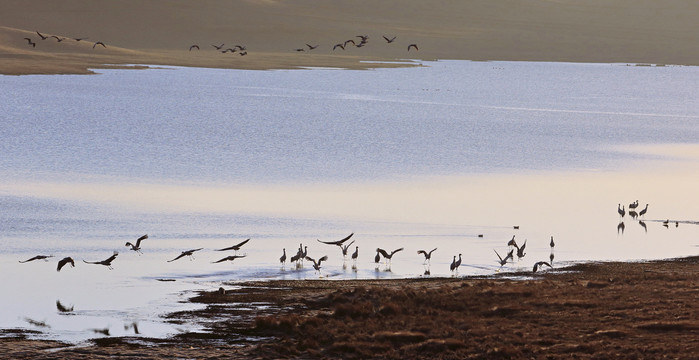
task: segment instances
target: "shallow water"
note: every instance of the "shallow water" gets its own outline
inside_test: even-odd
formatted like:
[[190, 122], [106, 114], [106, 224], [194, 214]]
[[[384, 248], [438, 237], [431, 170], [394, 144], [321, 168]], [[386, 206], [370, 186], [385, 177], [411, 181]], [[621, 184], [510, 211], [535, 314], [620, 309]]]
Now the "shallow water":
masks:
[[[318, 69], [285, 71], [257, 71], [169, 68], [140, 71], [102, 70], [96, 76], [1, 76], [0, 236], [5, 250], [0, 256], [3, 289], [0, 328], [20, 327], [42, 331], [46, 336], [72, 341], [103, 335], [93, 330], [108, 329], [111, 336], [136, 333], [131, 323], [138, 323], [139, 336], [164, 336], [197, 326], [163, 322], [161, 314], [193, 307], [181, 301], [195, 289], [217, 289], [224, 282], [264, 279], [335, 279], [452, 276], [449, 267], [454, 255], [463, 254], [459, 275], [492, 274], [499, 270], [494, 250], [503, 255], [513, 234], [520, 244], [526, 240], [527, 255], [504, 269], [530, 271], [534, 262], [550, 258], [549, 238], [555, 236], [554, 267], [577, 261], [654, 259], [697, 254], [697, 183], [699, 172], [699, 101], [694, 93], [699, 81], [696, 67], [641, 67], [618, 64], [579, 64], [437, 61], [414, 68], [361, 71]], [[282, 247], [292, 256], [302, 242], [312, 257], [330, 256], [318, 275], [307, 262], [301, 270], [278, 262]], [[626, 216], [622, 233], [616, 207], [636, 200], [649, 206], [645, 227]], [[355, 269], [351, 260], [343, 261], [339, 248], [315, 240], [337, 240], [351, 233], [361, 253]], [[234, 263], [211, 263], [230, 254], [214, 251], [251, 237]], [[390, 266], [374, 264], [375, 247], [405, 250], [396, 254]], [[148, 232], [141, 256], [122, 245]], [[77, 267], [55, 272], [57, 259], [72, 255]], [[119, 250], [113, 269], [81, 262], [102, 260]], [[202, 247], [193, 258], [167, 262], [184, 250]], [[38, 254], [55, 254], [49, 262], [17, 263]], [[430, 267], [415, 251], [436, 248]], [[56, 301], [74, 311], [59, 312]], [[681, 220], [665, 228], [661, 220]]]

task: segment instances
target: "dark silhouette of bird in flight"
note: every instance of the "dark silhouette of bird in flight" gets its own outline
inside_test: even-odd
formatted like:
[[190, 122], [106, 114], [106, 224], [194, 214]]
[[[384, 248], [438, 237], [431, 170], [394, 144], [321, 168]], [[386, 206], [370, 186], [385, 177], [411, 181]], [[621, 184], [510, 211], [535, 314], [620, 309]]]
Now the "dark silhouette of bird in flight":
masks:
[[244, 56], [248, 54], [247, 51], [240, 51], [239, 54], [240, 56]]
[[61, 41], [65, 40], [65, 38], [61, 38], [57, 36], [54, 35], [50, 36], [54, 38], [58, 41], [56, 42], [63, 42]]
[[333, 51], [337, 48], [339, 47], [340, 48], [343, 50], [345, 50], [344, 44], [340, 43], [333, 45]]
[[83, 37], [85, 38], [72, 38], [77, 42], [88, 39], [88, 37]]
[[131, 250], [135, 251], [140, 254], [141, 252], [142, 254], [140, 244], [142, 240], [144, 240], [148, 238], [148, 236], [147, 234], [138, 238], [135, 245], [130, 242], [126, 242], [125, 246], [130, 246], [131, 248]]
[[387, 43], [391, 43], [395, 41], [396, 40], [396, 36], [393, 36], [393, 37], [389, 39], [388, 37], [384, 36], [383, 37]]
[[227, 49], [220, 51], [223, 53], [232, 52], [230, 53], [235, 53], [236, 51], [235, 49], [231, 48], [227, 48]]
[[232, 48], [236, 48], [241, 51], [245, 51], [246, 50], [246, 46], [240, 45], [236, 45]]
[[345, 47], [346, 47], [348, 43], [352, 43], [352, 45], [356, 46], [356, 44], [354, 40], [350, 39], [351, 40], [346, 40], [343, 45]]
[[494, 250], [499, 259], [499, 263], [501, 267], [507, 264], [508, 259], [513, 259], [513, 254], [514, 250], [510, 250], [505, 258], [502, 258], [496, 250]]
[[71, 312], [74, 310], [74, 306], [72, 306], [69, 308], [65, 306], [58, 300], [56, 300], [56, 306], [58, 311], [61, 312], [65, 313], [67, 312]]
[[438, 249], [436, 248], [433, 249], [429, 251], [430, 252], [423, 250], [419, 250], [418, 249], [417, 254], [423, 254], [425, 258], [425, 262], [430, 262], [431, 260], [431, 256], [434, 251]]
[[551, 236], [550, 244], [549, 244], [551, 248], [554, 248], [555, 246], [555, 244], [553, 236]]
[[403, 248], [401, 248], [394, 250], [390, 253], [389, 253], [382, 249], [378, 248], [377, 247], [377, 252], [379, 252], [383, 257], [389, 261], [389, 263], [390, 263], [394, 254], [403, 250], [405, 249]]
[[72, 266], [70, 267], [75, 267], [75, 265], [74, 260], [70, 257], [65, 257], [58, 262], [57, 271], [58, 272], [60, 272], [63, 267], [67, 264], [69, 264]]
[[45, 36], [43, 35], [37, 31], [36, 32], [41, 39], [41, 40], [45, 40], [50, 36]]
[[513, 235], [512, 239], [508, 241], [507, 245], [510, 246], [518, 247], [517, 246], [517, 244], [515, 240], [515, 235]]
[[352, 260], [356, 262], [358, 257], [358, 246], [355, 246], [355, 250], [351, 256]]
[[286, 252], [284, 247], [283, 249], [283, 253], [281, 257], [279, 259], [280, 263], [284, 266], [287, 258]]
[[200, 50], [200, 47], [198, 45], [194, 44], [189, 47], [189, 51], [193, 51], [191, 50], [194, 49]]
[[114, 252], [113, 255], [106, 259], [102, 261], [93, 262], [89, 262], [84, 260], [83, 261], [88, 264], [92, 264], [103, 265], [108, 267], [108, 269], [112, 270], [111, 262], [118, 256], [118, 252]]
[[320, 45], [311, 45], [306, 43], [306, 46], [310, 49], [308, 50], [313, 50], [317, 48]]
[[99, 41], [97, 42], [95, 42], [93, 46], [93, 50], [97, 45], [100, 45], [105, 48], [106, 48], [106, 46], [103, 42]]
[[298, 48], [296, 49], [295, 50], [295, 51], [299, 52], [303, 52], [306, 50], [303, 48]]
[[180, 255], [173, 259], [166, 262], [172, 262], [177, 260], [185, 256], [189, 256], [191, 261], [193, 258], [193, 253], [197, 251], [201, 250], [204, 248], [200, 248], [196, 249], [193, 249], [185, 251], [182, 251]]
[[221, 50], [225, 44], [222, 43], [222, 44], [218, 46], [213, 44], [210, 45], [212, 46], [217, 50]]
[[226, 261], [233, 261], [238, 258], [243, 258], [247, 256], [245, 255], [232, 255], [234, 256], [229, 256], [221, 259], [217, 261], [211, 262], [214, 263], [220, 263]]
[[525, 256], [525, 252], [524, 252], [526, 245], [526, 238], [524, 243], [521, 247], [515, 246], [517, 250], [517, 254], [519, 260]]
[[322, 262], [327, 260], [327, 256], [324, 256], [320, 258], [316, 261], [316, 260], [310, 257], [306, 256], [305, 258], [313, 263], [313, 267], [316, 271], [320, 272]]
[[349, 235], [342, 239], [334, 241], [322, 241], [318, 239], [316, 240], [319, 242], [330, 245], [336, 245], [340, 246], [345, 242], [351, 238], [354, 234], [354, 233], [349, 234]]
[[33, 47], [37, 46], [36, 45], [36, 43], [31, 40], [33, 39], [25, 37], [24, 39], [27, 40], [29, 46], [30, 44]]
[[340, 249], [341, 249], [343, 256], [343, 258], [346, 258], [348, 251], [349, 247], [354, 243], [354, 240], [349, 243], [345, 245], [340, 245]]
[[536, 262], [533, 267], [533, 272], [535, 273], [543, 266], [547, 266], [550, 268], [552, 268], [551, 264], [547, 262], [543, 261], [538, 261], [540, 262]]
[[418, 46], [415, 44], [411, 44], [408, 46], [408, 50], [409, 52], [411, 48], [413, 48], [417, 51], [419, 51]]
[[648, 208], [648, 204], [646, 204], [644, 208], [645, 209], [643, 209], [639, 212], [639, 216], [643, 218], [646, 213]]
[[233, 250], [236, 252], [244, 245], [251, 240], [250, 239], [250, 238], [247, 239], [239, 243], [229, 247], [221, 249], [215, 250], [218, 251], [224, 251]]
[[38, 255], [23, 261], [19, 261], [19, 263], [23, 263], [30, 262], [36, 260], [43, 260], [48, 261], [46, 260], [53, 257], [53, 255]]

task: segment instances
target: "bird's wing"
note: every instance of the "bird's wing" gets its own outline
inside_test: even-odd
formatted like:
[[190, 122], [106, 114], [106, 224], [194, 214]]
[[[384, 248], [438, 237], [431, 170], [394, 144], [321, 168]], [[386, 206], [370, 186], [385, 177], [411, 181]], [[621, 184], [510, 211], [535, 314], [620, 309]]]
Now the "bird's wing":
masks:
[[169, 262], [172, 262], [181, 258], [184, 256], [185, 256], [185, 252], [183, 252], [175, 258], [171, 260], [167, 261]]
[[388, 254], [385, 250], [378, 248], [377, 247], [377, 252], [378, 252], [383, 256], [387, 258], [389, 256]]
[[501, 263], [502, 261], [503, 263], [503, 258], [498, 254], [496, 250], [494, 250], [494, 251], [498, 257]]
[[148, 239], [148, 235], [146, 234], [142, 236], [137, 239], [137, 245], [141, 243], [139, 242], [146, 239]]
[[432, 254], [435, 250], [436, 252], [437, 248], [432, 249], [429, 253], [430, 254]]
[[217, 261], [211, 262], [214, 263], [220, 263], [228, 260], [232, 260], [231, 257], [226, 257], [224, 258], [223, 258]]
[[101, 264], [101, 262], [90, 262], [83, 260], [85, 263], [90, 264]]
[[420, 254], [427, 255], [427, 252], [424, 250], [418, 250], [417, 253]]
[[327, 261], [328, 257], [326, 256], [328, 255], [324, 256], [319, 259], [318, 260], [317, 266], [318, 265], [319, 267], [322, 261]]
[[401, 248], [397, 249], [391, 252], [391, 256], [396, 253], [400, 251], [404, 250], [404, 248]]
[[105, 260], [103, 261], [108, 263], [112, 261], [117, 257], [118, 253], [115, 252], [114, 254]]
[[250, 238], [249, 238], [245, 240], [234, 246], [236, 247], [240, 247], [244, 245], [245, 244], [250, 241]]

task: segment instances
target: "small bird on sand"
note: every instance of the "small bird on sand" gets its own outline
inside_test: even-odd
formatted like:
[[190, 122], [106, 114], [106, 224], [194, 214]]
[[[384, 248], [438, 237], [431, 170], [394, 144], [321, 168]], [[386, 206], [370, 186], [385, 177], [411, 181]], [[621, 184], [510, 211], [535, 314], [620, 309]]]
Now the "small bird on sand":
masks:
[[70, 267], [75, 267], [75, 265], [74, 260], [70, 257], [65, 257], [58, 262], [57, 271], [58, 272], [60, 272], [63, 267], [67, 264], [69, 264], [72, 266]]
[[148, 236], [147, 234], [138, 238], [135, 245], [130, 242], [126, 242], [125, 246], [130, 246], [131, 248], [131, 250], [135, 251], [140, 254], [142, 253], [141, 250], [140, 244], [142, 240], [144, 240], [148, 238]]
[[95, 264], [107, 266], [111, 271], [112, 269], [111, 262], [117, 257], [118, 253], [119, 252], [114, 252], [113, 255], [106, 259], [101, 261], [94, 262], [90, 262], [83, 260], [85, 263], [90, 264]]
[[166, 262], [172, 262], [177, 260], [185, 256], [189, 256], [190, 257], [190, 261], [194, 258], [193, 255], [194, 252], [198, 251], [203, 249], [204, 248], [200, 248], [196, 249], [193, 249], [185, 251], [182, 251], [180, 255], [173, 259]]
[[48, 261], [47, 259], [51, 258], [54, 256], [52, 255], [38, 255], [23, 261], [19, 261], [19, 263], [25, 263], [30, 262], [36, 260], [43, 260]]

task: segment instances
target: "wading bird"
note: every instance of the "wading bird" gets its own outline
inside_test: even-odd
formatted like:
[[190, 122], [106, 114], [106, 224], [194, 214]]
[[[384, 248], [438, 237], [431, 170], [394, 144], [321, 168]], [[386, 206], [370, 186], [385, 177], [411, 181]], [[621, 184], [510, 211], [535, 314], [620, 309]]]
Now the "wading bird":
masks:
[[351, 256], [352, 259], [355, 264], [356, 267], [356, 263], [358, 256], [358, 245], [357, 247], [356, 245], [355, 250]]
[[550, 244], [549, 244], [551, 248], [554, 248], [555, 246], [554, 239], [552, 235], [551, 237]]
[[453, 260], [451, 264], [450, 265], [450, 271], [453, 272], [456, 268], [456, 256], [453, 256]]
[[211, 262], [214, 263], [220, 263], [226, 261], [233, 261], [238, 258], [242, 258], [246, 257], [246, 255], [242, 255], [238, 256], [239, 255], [232, 255], [234, 256], [229, 256], [221, 259], [217, 261]]
[[283, 250], [283, 254], [279, 259], [279, 260], [283, 267], [284, 265], [285, 267], [285, 263], [287, 258], [286, 252], [284, 247]]
[[408, 46], [408, 50], [409, 52], [411, 48], [413, 48], [417, 51], [419, 50], [416, 44], [411, 44]]
[[379, 263], [381, 258], [380, 255], [381, 257], [379, 250], [380, 249], [377, 249], [376, 254], [374, 260], [378, 268], [378, 263]]
[[542, 261], [538, 261], [540, 262], [536, 262], [533, 267], [533, 272], [536, 273], [543, 265], [550, 267], [548, 268], [552, 268], [551, 264], [547, 263], [549, 262]]
[[74, 260], [70, 257], [65, 257], [58, 262], [57, 271], [58, 272], [60, 272], [63, 267], [67, 264], [69, 264], [72, 266], [70, 267], [75, 267], [75, 265]]
[[388, 261], [390, 265], [391, 260], [393, 255], [398, 252], [404, 250], [404, 248], [400, 248], [395, 250], [390, 253], [388, 253], [384, 250], [379, 248], [377, 248], [377, 252], [379, 252], [384, 258], [388, 260]]
[[113, 255], [106, 259], [102, 261], [93, 262], [89, 262], [84, 260], [83, 261], [88, 264], [92, 264], [103, 265], [108, 267], [108, 269], [112, 270], [111, 262], [118, 256], [118, 252], [114, 252]]
[[624, 207], [619, 204], [618, 205], [618, 210], [617, 208], [618, 213], [623, 220], [624, 215], [625, 217], [625, 212]]
[[346, 245], [340, 245], [341, 250], [343, 255], [343, 258], [346, 258], [348, 250], [348, 248], [355, 242], [353, 241]]
[[310, 257], [306, 256], [305, 258], [313, 263], [313, 268], [318, 272], [320, 272], [322, 262], [327, 260], [327, 256], [324, 256], [320, 258], [316, 261], [316, 260]]
[[250, 238], [247, 239], [235, 245], [226, 248], [215, 250], [218, 251], [224, 251], [233, 250], [236, 252], [244, 245], [251, 240], [250, 239]]
[[648, 208], [648, 204], [646, 204], [644, 208], [645, 209], [643, 209], [639, 212], [639, 216], [643, 218], [646, 213]]
[[436, 247], [428, 252], [424, 250], [419, 250], [418, 249], [417, 254], [423, 254], [425, 258], [425, 262], [422, 264], [429, 262], [431, 262], [431, 256], [434, 251], [438, 249]]
[[630, 205], [629, 203], [629, 210], [635, 210], [639, 205], [639, 203], [637, 199], [636, 201], [631, 203]]
[[190, 261], [194, 259], [193, 254], [195, 252], [203, 249], [204, 248], [200, 248], [196, 249], [193, 249], [185, 251], [182, 251], [180, 255], [173, 259], [166, 262], [172, 262], [181, 258], [185, 256], [189, 256], [190, 257]]
[[30, 262], [36, 260], [43, 260], [48, 261], [47, 259], [51, 258], [54, 256], [52, 255], [38, 255], [23, 261], [19, 261], [19, 263], [25, 263]]
[[126, 246], [130, 246], [131, 248], [131, 250], [135, 251], [140, 254], [142, 253], [141, 250], [140, 244], [142, 240], [144, 240], [148, 238], [148, 236], [147, 234], [138, 238], [135, 245], [130, 242], [126, 242], [125, 245]]

